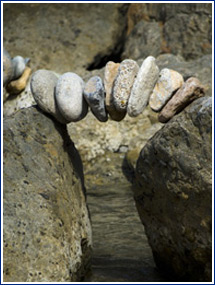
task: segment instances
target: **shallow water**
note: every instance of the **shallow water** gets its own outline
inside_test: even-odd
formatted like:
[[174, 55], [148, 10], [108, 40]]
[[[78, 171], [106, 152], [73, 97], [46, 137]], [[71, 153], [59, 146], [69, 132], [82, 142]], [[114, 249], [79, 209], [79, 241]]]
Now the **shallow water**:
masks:
[[132, 194], [131, 184], [126, 179], [122, 172], [122, 163], [124, 155], [118, 153], [112, 154], [110, 153], [94, 162], [94, 165], [88, 166], [85, 172], [86, 185], [87, 189], [87, 199], [91, 216], [93, 235], [93, 248], [92, 271], [90, 275], [83, 281], [90, 282], [143, 282], [166, 281], [156, 268], [153, 259], [151, 250], [148, 244], [143, 225], [140, 220], [136, 209]]

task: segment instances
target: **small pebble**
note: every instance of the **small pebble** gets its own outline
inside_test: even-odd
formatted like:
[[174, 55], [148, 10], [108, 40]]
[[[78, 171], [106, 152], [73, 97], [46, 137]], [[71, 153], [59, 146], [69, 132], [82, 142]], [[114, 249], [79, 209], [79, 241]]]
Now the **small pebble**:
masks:
[[17, 56], [12, 59], [13, 69], [13, 78], [14, 80], [20, 77], [23, 73], [25, 69], [26, 65], [26, 59], [24, 59], [24, 58], [20, 56]]
[[7, 86], [6, 88], [8, 93], [11, 94], [18, 94], [25, 89], [26, 85], [31, 73], [31, 69], [30, 68], [26, 66], [26, 67], [21, 77], [16, 80], [11, 81]]
[[88, 106], [83, 96], [84, 82], [81, 77], [80, 78], [77, 74], [70, 72], [68, 72], [59, 77], [59, 78], [57, 82], [55, 95], [58, 106], [59, 109], [64, 118], [71, 122], [75, 122], [80, 120], [84, 118], [87, 114], [88, 110]]
[[181, 74], [173, 70], [167, 68], [163, 68], [165, 69], [162, 69], [159, 75], [159, 78], [152, 93], [150, 97], [149, 104], [152, 110], [156, 111], [160, 111], [171, 97], [175, 91], [181, 87], [184, 82], [183, 78]]
[[56, 118], [59, 122], [65, 124], [69, 122], [69, 121], [64, 118], [61, 114], [57, 106], [54, 94], [58, 78], [52, 71], [44, 70], [37, 70], [32, 76], [30, 86], [31, 84], [31, 90], [34, 98], [39, 107], [44, 111], [50, 114]]
[[129, 116], [134, 117], [135, 117], [142, 113], [142, 112], [147, 105], [148, 103], [149, 97], [153, 90], [159, 75], [159, 69], [157, 66], [155, 62], [155, 58], [151, 56], [148, 56], [143, 62], [143, 63], [140, 68], [132, 88], [130, 98], [129, 98], [127, 111]]
[[127, 112], [118, 112], [115, 107], [113, 97], [113, 89], [114, 81], [116, 78], [120, 64], [119, 63], [115, 63], [111, 61], [110, 61], [106, 64], [105, 68], [104, 77], [104, 83], [106, 94], [105, 102], [106, 106], [106, 108], [111, 119], [116, 121], [120, 121], [125, 117], [126, 113]]
[[8, 52], [3, 48], [3, 86], [6, 86], [11, 80], [13, 76], [13, 67], [12, 60]]
[[84, 90], [84, 96], [87, 102], [90, 107], [92, 112], [98, 120], [102, 122], [106, 122], [108, 119], [107, 113], [105, 109], [105, 92], [102, 80], [99, 76], [95, 76], [91, 78], [90, 78], [88, 82], [86, 84]]
[[113, 90], [113, 94], [114, 104], [116, 108], [119, 112], [126, 112], [128, 101], [130, 94], [134, 81], [139, 69], [138, 65], [134, 60], [126, 59], [127, 60], [123, 60], [119, 67], [118, 72], [116, 78], [114, 82]]
[[190, 103], [196, 99], [205, 95], [204, 87], [202, 86], [200, 82], [197, 78], [192, 77], [188, 79], [176, 93], [168, 102], [162, 110], [159, 115], [158, 118], [160, 122], [165, 123], [172, 118], [175, 114], [180, 112], [182, 110]]

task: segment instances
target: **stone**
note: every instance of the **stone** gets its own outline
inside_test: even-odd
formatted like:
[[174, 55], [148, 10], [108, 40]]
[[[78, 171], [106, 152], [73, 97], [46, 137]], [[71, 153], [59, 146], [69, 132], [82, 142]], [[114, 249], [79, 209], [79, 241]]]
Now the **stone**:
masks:
[[122, 112], [126, 112], [127, 107], [130, 94], [134, 81], [138, 72], [139, 68], [138, 64], [133, 60], [129, 59], [125, 59], [120, 64], [116, 78], [114, 82], [113, 91], [113, 96], [114, 104], [116, 108], [117, 111]]
[[167, 273], [169, 277], [173, 274], [175, 279], [197, 282], [211, 282], [212, 278], [212, 142], [212, 97], [204, 97], [196, 100], [176, 116], [150, 139], [140, 153], [137, 163], [135, 174], [136, 180], [133, 188], [135, 200], [140, 217], [144, 225], [153, 254], [156, 263], [163, 273]]
[[98, 120], [102, 122], [106, 122], [108, 119], [107, 113], [105, 107], [105, 92], [102, 80], [99, 76], [95, 76], [91, 78], [90, 78], [88, 82], [86, 84], [84, 90], [84, 95], [85, 99], [90, 107], [92, 112]]
[[28, 64], [29, 59], [25, 59], [21, 56], [17, 56], [12, 59], [13, 69], [13, 80], [14, 80], [20, 77], [23, 73], [25, 69], [27, 62]]
[[111, 119], [116, 121], [120, 121], [125, 117], [126, 113], [127, 112], [118, 112], [114, 104], [113, 95], [113, 88], [114, 82], [116, 78], [120, 64], [119, 63], [115, 63], [111, 61], [110, 61], [106, 64], [104, 74], [104, 85], [106, 93], [106, 98], [105, 100], [106, 108]]
[[13, 69], [12, 60], [9, 54], [6, 50], [6, 49], [3, 48], [3, 86], [5, 86], [12, 80], [13, 74]]
[[4, 193], [3, 197], [4, 209], [4, 252], [3, 265], [4, 271], [3, 276], [4, 282], [36, 282], [73, 282], [82, 281], [90, 267], [91, 250], [92, 242], [91, 227], [85, 197], [83, 168], [80, 156], [69, 136], [65, 126], [45, 115], [39, 108], [32, 107], [22, 110], [4, 120]]
[[148, 103], [149, 97], [152, 92], [159, 75], [159, 69], [156, 64], [155, 62], [155, 58], [151, 56], [149, 56], [143, 61], [133, 85], [131, 92], [130, 98], [129, 98], [127, 111], [129, 116], [134, 117], [135, 117], [142, 113], [142, 112], [147, 105]]
[[153, 111], [160, 111], [176, 90], [180, 88], [184, 82], [183, 78], [181, 74], [173, 70], [167, 68], [163, 69], [162, 69], [159, 75], [159, 78], [152, 93], [150, 97], [149, 104]]
[[59, 77], [56, 86], [55, 98], [56, 98], [57, 105], [60, 111], [64, 118], [70, 122], [75, 122], [80, 120], [84, 118], [87, 114], [88, 110], [88, 106], [84, 98], [83, 94], [84, 86], [84, 82], [81, 77], [80, 77], [76, 74], [71, 72], [67, 72]]
[[176, 114], [180, 112], [182, 110], [190, 103], [194, 100], [205, 95], [204, 88], [201, 84], [199, 80], [196, 78], [192, 77], [188, 79], [176, 93], [168, 102], [165, 106], [160, 113], [158, 118], [160, 122], [165, 123], [169, 120]]
[[24, 90], [27, 84], [27, 82], [30, 76], [31, 72], [31, 68], [30, 68], [26, 66], [24, 71], [21, 76], [21, 77], [16, 80], [12, 80], [7, 86], [6, 88], [8, 93], [11, 94], [18, 94]]
[[30, 86], [31, 86], [31, 90], [34, 98], [39, 107], [45, 112], [52, 115], [53, 117], [63, 124], [65, 124], [69, 122], [60, 112], [56, 102], [54, 92], [55, 94], [55, 88], [57, 83], [58, 77], [51, 71], [40, 69], [42, 70], [37, 70], [32, 76]]

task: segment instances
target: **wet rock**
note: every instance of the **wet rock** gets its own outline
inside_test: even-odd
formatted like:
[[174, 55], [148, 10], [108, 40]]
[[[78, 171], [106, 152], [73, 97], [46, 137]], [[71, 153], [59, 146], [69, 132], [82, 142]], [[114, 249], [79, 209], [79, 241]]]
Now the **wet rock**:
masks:
[[99, 76], [95, 76], [91, 78], [90, 78], [88, 82], [86, 84], [84, 90], [84, 96], [93, 113], [98, 120], [102, 122], [106, 122], [108, 119], [108, 118], [105, 107], [105, 92], [102, 80]]
[[38, 70], [32, 75], [31, 82], [31, 88], [33, 96], [38, 105], [41, 109], [47, 113], [51, 114], [53, 116], [60, 122], [64, 124], [70, 122], [64, 118], [60, 112], [58, 106], [57, 106], [54, 93], [58, 78], [52, 71], [44, 70]]
[[105, 101], [106, 105], [106, 108], [112, 120], [119, 121], [120, 121], [125, 117], [126, 113], [118, 112], [114, 104], [113, 93], [113, 88], [114, 82], [116, 78], [120, 64], [119, 63], [115, 63], [111, 61], [110, 61], [106, 64], [105, 68], [104, 77], [104, 84], [106, 93], [106, 97]]
[[177, 115], [150, 139], [141, 152], [136, 167], [136, 182], [134, 188], [134, 195], [138, 211], [145, 228], [154, 257], [157, 266], [164, 272], [166, 271], [169, 276], [172, 274], [181, 280], [196, 282], [197, 281], [207, 282], [211, 281], [212, 260], [212, 234], [211, 230], [212, 222], [212, 147], [211, 143], [212, 137], [212, 130], [211, 126], [212, 116], [212, 100], [208, 97], [204, 97], [196, 100], [187, 107], [184, 111]]
[[88, 106], [83, 96], [84, 83], [81, 77], [80, 78], [77, 74], [70, 72], [68, 72], [59, 77], [59, 78], [56, 85], [56, 89], [55, 96], [57, 104], [58, 107], [62, 115], [67, 121], [71, 122], [75, 122], [80, 120], [84, 118], [87, 114], [88, 110]]
[[8, 52], [3, 48], [3, 85], [6, 86], [11, 80], [13, 76], [13, 69], [12, 60]]
[[147, 105], [148, 103], [149, 97], [152, 92], [159, 75], [159, 69], [156, 64], [155, 62], [155, 58], [151, 56], [148, 56], [143, 62], [140, 68], [131, 90], [131, 94], [129, 98], [127, 111], [129, 116], [134, 117], [135, 117], [142, 113], [142, 112]]
[[122, 112], [126, 112], [127, 107], [130, 94], [133, 85], [139, 69], [139, 67], [135, 61], [128, 59], [124, 59], [126, 60], [122, 61], [119, 67], [118, 72], [116, 78], [114, 82], [113, 91], [113, 96], [114, 104], [116, 108], [117, 111]]
[[8, 93], [11, 94], [18, 94], [24, 90], [27, 84], [27, 82], [29, 79], [31, 73], [31, 69], [30, 68], [26, 66], [24, 72], [23, 72], [21, 77], [16, 80], [12, 80], [7, 86], [6, 88]]
[[189, 104], [196, 99], [205, 95], [204, 88], [201, 84], [199, 80], [196, 78], [192, 77], [188, 79], [176, 93], [168, 102], [162, 110], [159, 115], [159, 121], [163, 123], [167, 122], [170, 119], [177, 113], [178, 113], [182, 110]]
[[150, 107], [155, 111], [158, 111], [162, 109], [162, 108], [171, 97], [175, 91], [181, 87], [184, 81], [182, 75], [176, 71], [165, 68], [166, 69], [162, 69], [159, 75], [159, 78], [156, 84], [152, 94], [151, 94], [149, 102]]
[[53, 120], [34, 107], [21, 110], [14, 115], [4, 120], [4, 240], [4, 282], [62, 282], [81, 281], [90, 265], [91, 245], [91, 228], [84, 193], [84, 188], [82, 163], [78, 152], [67, 134], [66, 127]]

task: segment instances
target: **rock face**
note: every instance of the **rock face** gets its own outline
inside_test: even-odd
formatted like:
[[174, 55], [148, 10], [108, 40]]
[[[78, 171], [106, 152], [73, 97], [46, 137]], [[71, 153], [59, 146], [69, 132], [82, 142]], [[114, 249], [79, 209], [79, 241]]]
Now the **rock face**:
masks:
[[4, 121], [4, 282], [51, 282], [80, 281], [89, 268], [91, 249], [91, 229], [85, 200], [82, 164], [79, 154], [75, 148], [67, 133], [65, 126], [53, 121], [35, 108], [33, 107], [18, 112]]
[[139, 214], [144, 225], [153, 253], [156, 264], [162, 269], [174, 274], [182, 280], [189, 281], [211, 281], [211, 269], [212, 247], [211, 243], [212, 201], [212, 158], [211, 147], [212, 131], [211, 127], [212, 107], [212, 102], [211, 98], [205, 97], [195, 101], [181, 113], [177, 115], [159, 131], [155, 135], [145, 146], [142, 150], [138, 159], [136, 169], [136, 183], [134, 187], [134, 195]]

